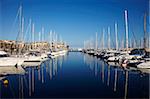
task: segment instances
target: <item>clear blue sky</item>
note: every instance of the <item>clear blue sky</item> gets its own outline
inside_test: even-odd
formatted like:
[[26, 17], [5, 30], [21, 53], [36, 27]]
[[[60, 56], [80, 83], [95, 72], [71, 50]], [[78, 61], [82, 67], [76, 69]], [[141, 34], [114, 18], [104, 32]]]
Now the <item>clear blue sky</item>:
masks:
[[99, 40], [101, 37], [102, 29], [105, 28], [105, 31], [109, 25], [111, 28], [111, 39], [114, 39], [115, 35], [114, 34], [114, 22], [118, 22], [118, 33], [119, 39], [120, 41], [123, 37], [125, 39], [124, 34], [125, 36], [124, 21], [124, 10], [126, 9], [128, 10], [129, 30], [129, 38], [132, 38], [133, 34], [132, 31], [135, 34], [137, 39], [140, 39], [143, 35], [143, 19], [144, 13], [149, 13], [149, 0], [0, 0], [0, 39], [15, 40], [17, 36], [18, 30], [17, 23], [13, 26], [14, 21], [20, 4], [22, 4], [23, 8], [23, 15], [25, 18], [25, 28], [26, 30], [27, 26], [30, 16], [32, 18], [35, 24], [35, 32], [38, 33], [41, 29], [42, 26], [45, 27], [45, 33], [48, 33], [51, 29], [56, 31], [56, 33], [62, 36], [63, 40], [64, 40], [72, 46], [83, 46], [83, 41], [91, 38], [91, 37], [95, 38], [95, 32], [99, 32], [98, 33]]

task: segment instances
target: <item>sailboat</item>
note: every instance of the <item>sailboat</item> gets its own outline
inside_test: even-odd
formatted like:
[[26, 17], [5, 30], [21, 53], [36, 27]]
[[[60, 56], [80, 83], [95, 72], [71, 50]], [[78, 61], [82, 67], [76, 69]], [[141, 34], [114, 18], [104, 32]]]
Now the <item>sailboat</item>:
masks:
[[0, 51], [0, 56], [4, 55], [3, 56], [3, 57], [0, 58], [0, 75], [15, 74], [25, 73], [25, 72], [21, 65], [22, 63], [22, 61], [19, 65], [18, 62], [18, 58], [10, 57], [9, 58], [8, 54], [2, 51]]
[[[149, 61], [149, 55], [147, 55], [148, 58], [144, 58], [145, 59], [145, 62], [138, 64], [137, 67], [142, 69], [150, 69], [150, 61]], [[145, 49], [149, 48], [148, 40], [146, 39], [146, 13], [144, 17], [144, 47]], [[150, 71], [150, 70], [147, 70]], [[145, 55], [146, 56], [146, 55]]]
[[[119, 57], [117, 56], [121, 55], [119, 51], [118, 50], [118, 34], [117, 23], [115, 23], [115, 29], [116, 43], [116, 49], [113, 56], [111, 56], [106, 60], [109, 62], [118, 62], [119, 61]], [[113, 53], [113, 52], [112, 51], [112, 53]]]
[[[52, 32], [49, 33], [51, 34], [50, 37], [51, 35], [52, 37], [52, 43], [51, 41], [52, 46], [50, 46], [50, 50], [52, 51], [47, 53], [49, 58], [55, 58], [59, 56], [63, 56], [64, 55], [68, 52], [67, 49], [63, 48], [60, 49], [59, 47], [59, 49], [57, 48], [58, 44], [57, 37], [57, 35], [54, 31], [53, 35], [53, 37], [52, 34]], [[64, 42], [64, 46], [67, 46], [65, 44]], [[62, 43], [61, 41], [60, 43]]]
[[[30, 49], [29, 51], [24, 54], [24, 57], [25, 59], [23, 64], [21, 64], [25, 67], [30, 66], [39, 66], [42, 62], [46, 60], [47, 56], [47, 54], [44, 54], [46, 53], [39, 51], [41, 50], [35, 49]], [[34, 27], [34, 22], [33, 24], [30, 18], [29, 23], [29, 24], [31, 31], [32, 36], [31, 34], [32, 38], [32, 44], [34, 41], [34, 30], [35, 32]]]
[[[18, 54], [17, 57], [11, 56], [9, 55], [5, 52], [4, 51], [0, 51], [0, 58], [1, 56], [0, 61], [0, 66], [3, 66], [1, 67], [5, 66], [9, 67], [8, 66], [12, 67], [10, 66], [16, 66], [16, 67], [21, 65], [23, 63], [24, 59], [25, 58], [18, 57]], [[21, 40], [22, 36], [23, 35], [21, 35], [23, 31], [23, 28], [24, 18], [22, 18], [22, 6], [20, 6], [18, 10], [18, 14], [19, 13], [17, 16], [19, 15], [19, 32], [20, 36], [19, 34]], [[19, 49], [18, 52], [19, 55], [21, 53], [21, 49]], [[21, 44], [18, 43], [19, 41], [17, 43], [18, 47], [20, 44], [22, 45], [22, 43], [19, 43]]]
[[0, 51], [0, 67], [17, 67], [22, 65], [20, 64], [22, 64], [24, 60], [21, 58], [13, 57], [9, 55], [9, 54], [4, 51]]
[[[133, 65], [139, 67], [139, 68], [150, 68], [150, 62], [146, 61], [148, 58], [144, 58], [144, 56], [146, 56], [145, 53], [142, 53], [140, 52], [141, 55], [135, 55], [133, 54], [133, 55], [128, 55], [128, 57], [125, 58], [128, 60], [128, 63], [126, 63], [128, 66], [131, 66]], [[145, 35], [146, 35], [146, 13], [144, 17], [144, 49], [146, 49], [147, 48], [147, 41]], [[145, 59], [143, 60], [143, 59]], [[145, 61], [144, 60], [145, 60]]]

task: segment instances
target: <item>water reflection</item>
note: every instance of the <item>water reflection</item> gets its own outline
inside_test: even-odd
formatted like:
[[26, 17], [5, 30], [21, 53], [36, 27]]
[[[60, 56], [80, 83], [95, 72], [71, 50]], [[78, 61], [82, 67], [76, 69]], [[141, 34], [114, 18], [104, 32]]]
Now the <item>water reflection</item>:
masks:
[[101, 62], [102, 70], [102, 82], [104, 83], [105, 72], [104, 74], [105, 71], [103, 70], [105, 69], [104, 65], [104, 61]]
[[[13, 97], [24, 98], [31, 97], [33, 96], [37, 85], [39, 85], [39, 82], [43, 83], [42, 84], [46, 83], [46, 75], [48, 74], [50, 80], [52, 80], [53, 77], [57, 75], [58, 69], [59, 68], [61, 70], [64, 58], [63, 56], [55, 58], [54, 59], [50, 59], [46, 61], [39, 66], [29, 67], [25, 69], [26, 71], [25, 75], [17, 75], [11, 71], [9, 72], [11, 73], [7, 72], [9, 75], [1, 77], [0, 75], [0, 98], [6, 97], [7, 98], [4, 93], [6, 90], [7, 89], [3, 87], [5, 79], [9, 81], [8, 86], [9, 88], [11, 89], [15, 89], [16, 91], [13, 90], [10, 92], [12, 93], [16, 93], [11, 95], [9, 96], [8, 94], [8, 97]], [[13, 83], [15, 82], [18, 81], [18, 88], [16, 85], [17, 83], [13, 85]], [[36, 80], [36, 74], [38, 80]], [[13, 86], [13, 88], [11, 88], [9, 87], [12, 87]], [[13, 80], [13, 81], [10, 80], [14, 79]], [[17, 94], [16, 92], [17, 92], [19, 93]], [[3, 71], [2, 73], [4, 74]]]
[[108, 65], [108, 72], [107, 76], [108, 74], [107, 81], [107, 86], [109, 86], [110, 78], [110, 65]]
[[50, 59], [46, 61], [39, 66], [37, 67], [39, 68], [29, 68], [28, 72], [29, 72], [28, 74], [29, 78], [28, 76], [29, 80], [29, 96], [32, 96], [32, 93], [34, 93], [35, 85], [36, 81], [35, 83], [35, 77], [34, 77], [36, 72], [37, 72], [38, 78], [38, 79], [42, 84], [46, 83], [46, 79], [47, 81], [46, 77], [47, 73], [49, 78], [51, 81], [53, 77], [57, 75], [58, 70], [58, 66], [60, 67], [60, 71], [63, 63], [63, 58], [64, 60], [63, 56], [55, 58], [53, 58], [55, 59]]
[[117, 69], [115, 67], [115, 74], [114, 87], [114, 91], [116, 91], [117, 78]]
[[[74, 53], [70, 53], [69, 56], [65, 56], [59, 57], [52, 59], [50, 59], [46, 61], [40, 65], [35, 67], [29, 67], [25, 69], [26, 73], [21, 75], [16, 74], [12, 74], [0, 76], [0, 98], [40, 98], [47, 97], [45, 98], [54, 97], [62, 97], [60, 98], [67, 97], [92, 97], [109, 98], [113, 97], [114, 98], [125, 98], [123, 99], [130, 98], [140, 97], [143, 98], [148, 97], [148, 90], [147, 85], [148, 87], [149, 74], [141, 72], [139, 70], [131, 68], [124, 69], [120, 67], [113, 64], [108, 64], [102, 60], [99, 59], [95, 57], [85, 54]], [[63, 74], [63, 78], [60, 79], [60, 78]], [[4, 84], [5, 79], [6, 80], [6, 84]], [[7, 82], [8, 79], [8, 84]]]
[[127, 98], [128, 88], [128, 71], [126, 71], [125, 74], [125, 89], [124, 93], [125, 91], [124, 98], [125, 99]]
[[[102, 60], [96, 58], [92, 56], [85, 54], [84, 56], [84, 60], [85, 64], [90, 68], [91, 72], [92, 70], [95, 74], [95, 76], [97, 76], [97, 72], [98, 72], [97, 68], [99, 68], [99, 71], [101, 75], [100, 78], [101, 78], [101, 82], [105, 84], [105, 82], [108, 87], [114, 87], [112, 88], [115, 93], [117, 92], [118, 94], [117, 90], [125, 93], [123, 95], [124, 99], [126, 99], [128, 96], [128, 91], [129, 83], [131, 83], [131, 81], [133, 85], [134, 85], [132, 81], [134, 81], [134, 79], [138, 79], [139, 78], [135, 78], [138, 76], [140, 77], [144, 73], [150, 73], [145, 71], [148, 71], [148, 69], [143, 72], [144, 71], [139, 71], [139, 69], [137, 69], [137, 68], [133, 70], [134, 69], [129, 68], [125, 69], [119, 66], [119, 64], [112, 62], [106, 63]], [[140, 84], [145, 84], [142, 80], [141, 82], [137, 82]], [[129, 79], [129, 75], [130, 75], [133, 77], [132, 78], [130, 77], [130, 82]], [[93, 71], [93, 67], [95, 67], [95, 70]], [[144, 75], [147, 76], [149, 76], [149, 74]], [[105, 79], [107, 79], [106, 83], [105, 80]], [[144, 79], [144, 78], [145, 77], [141, 78]], [[136, 81], [135, 85], [137, 83]], [[135, 76], [134, 78], [133, 76]], [[111, 78], [113, 79], [110, 79]], [[111, 84], [113, 85], [110, 85]]]
[[20, 74], [19, 77], [19, 98], [23, 98], [24, 97], [24, 93], [23, 82], [23, 76], [22, 78]]
[[49, 67], [49, 76], [51, 80], [52, 78], [52, 60], [49, 60], [49, 64], [50, 62]]

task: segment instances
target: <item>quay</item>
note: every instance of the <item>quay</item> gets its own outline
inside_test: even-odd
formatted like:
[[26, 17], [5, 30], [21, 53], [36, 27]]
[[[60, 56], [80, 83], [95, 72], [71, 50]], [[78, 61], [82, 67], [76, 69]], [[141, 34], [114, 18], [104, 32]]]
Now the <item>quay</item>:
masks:
[[17, 41], [11, 40], [0, 40], [0, 49], [14, 55], [15, 53], [16, 55], [19, 51], [19, 49], [21, 49], [21, 53], [24, 53], [25, 51], [34, 50], [36, 49], [37, 51], [37, 49], [42, 50], [48, 50], [46, 51], [51, 50], [55, 50], [55, 48], [62, 49], [68, 49], [69, 47], [70, 46], [63, 44], [65, 43], [56, 43], [58, 44], [54, 43], [42, 42], [26, 43], [17, 43]]

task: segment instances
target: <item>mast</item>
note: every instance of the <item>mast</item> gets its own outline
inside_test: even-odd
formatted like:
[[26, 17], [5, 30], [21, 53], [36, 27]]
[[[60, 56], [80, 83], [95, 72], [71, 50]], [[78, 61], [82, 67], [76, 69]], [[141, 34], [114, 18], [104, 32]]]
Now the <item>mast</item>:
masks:
[[50, 30], [50, 43], [52, 43], [52, 30]]
[[24, 42], [24, 35], [23, 37], [24, 29], [24, 17], [22, 17], [22, 24], [21, 33], [22, 31], [21, 36], [21, 41]]
[[30, 35], [30, 51], [32, 47], [32, 21], [30, 17], [29, 22], [30, 32], [28, 33], [30, 33], [29, 37]]
[[103, 27], [102, 39], [102, 49], [104, 49], [104, 37], [105, 29]]
[[133, 46], [135, 48], [137, 48], [137, 45], [135, 40], [134, 39]]
[[127, 10], [125, 10], [125, 26], [126, 38], [126, 50], [128, 50], [128, 19], [126, 18], [128, 18], [127, 14]]
[[130, 46], [128, 47], [133, 48], [132, 45], [132, 39], [130, 37], [129, 41], [130, 39], [129, 44]]
[[144, 43], [143, 41], [144, 45], [144, 48], [147, 48], [147, 41], [146, 28], [146, 14], [145, 12], [144, 19]]
[[[20, 4], [19, 15], [19, 34], [21, 35], [22, 33], [22, 6]], [[21, 40], [21, 37], [20, 38], [19, 40]]]
[[144, 46], [143, 41], [143, 37], [141, 37], [140, 42], [140, 48], [143, 48]]
[[118, 23], [115, 23], [115, 30], [116, 42], [116, 50], [118, 50], [118, 34], [117, 27], [118, 29], [117, 24]]
[[52, 49], [52, 29], [50, 32], [50, 49]]
[[24, 43], [23, 38], [24, 26], [24, 17], [22, 17], [21, 22], [22, 20], [21, 25], [21, 29], [20, 40], [21, 48], [19, 48], [19, 56], [21, 53], [21, 51], [23, 48], [22, 49], [23, 45], [22, 44]]
[[108, 27], [108, 48], [110, 51], [110, 27]]
[[58, 42], [58, 37], [56, 33], [55, 34], [56, 38], [55, 36], [56, 42], [56, 47]]
[[98, 48], [97, 43], [97, 33], [96, 31], [96, 36], [95, 47], [96, 52]]
[[21, 52], [20, 44], [18, 44], [19, 43], [21, 42], [22, 36], [22, 6], [20, 4], [19, 11], [19, 32], [17, 40], [18, 38], [17, 42], [18, 48], [17, 50], [19, 50], [17, 52], [18, 56]]
[[39, 42], [41, 42], [41, 32], [39, 32]]
[[34, 23], [32, 23], [32, 41], [34, 44]]
[[42, 33], [41, 37], [42, 39], [42, 43], [44, 40], [44, 27], [42, 27]]
[[122, 37], [121, 44], [121, 48], [124, 49], [124, 39]]
[[85, 42], [84, 40], [83, 45], [84, 51], [85, 49]]
[[32, 31], [31, 29], [32, 33], [31, 31], [32, 35], [32, 49], [34, 49], [34, 23], [32, 23]]
[[30, 17], [29, 21], [30, 33], [29, 37], [30, 35], [30, 44], [32, 41], [32, 21]]

